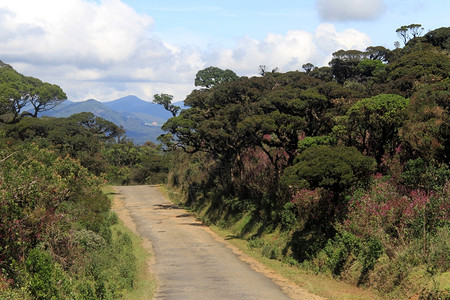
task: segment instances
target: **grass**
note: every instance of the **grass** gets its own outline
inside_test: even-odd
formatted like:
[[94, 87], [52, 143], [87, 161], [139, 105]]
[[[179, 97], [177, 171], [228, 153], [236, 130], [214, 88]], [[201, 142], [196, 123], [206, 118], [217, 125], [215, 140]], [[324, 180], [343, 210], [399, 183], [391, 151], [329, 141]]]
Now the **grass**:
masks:
[[[134, 283], [134, 289], [125, 291], [123, 295], [123, 299], [133, 300], [136, 299], [152, 299], [157, 287], [157, 283], [153, 274], [150, 273], [149, 268], [149, 264], [151, 257], [150, 253], [144, 248], [142, 238], [126, 227], [119, 217], [118, 223], [112, 226], [113, 235], [119, 232], [127, 233], [130, 237], [133, 245], [133, 253], [136, 258], [137, 270], [137, 274]], [[114, 199], [114, 191], [112, 187], [107, 186], [102, 191], [113, 201]]]

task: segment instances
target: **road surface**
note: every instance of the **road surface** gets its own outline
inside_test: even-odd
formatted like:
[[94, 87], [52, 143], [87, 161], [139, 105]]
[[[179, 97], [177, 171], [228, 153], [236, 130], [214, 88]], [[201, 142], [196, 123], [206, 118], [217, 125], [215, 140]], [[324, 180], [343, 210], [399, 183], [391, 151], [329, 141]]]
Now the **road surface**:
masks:
[[281, 287], [261, 273], [254, 271], [251, 266], [253, 263], [244, 262], [236, 253], [228, 243], [213, 233], [205, 226], [186, 211], [174, 205], [163, 197], [157, 186], [120, 186], [114, 187], [117, 192], [114, 209], [127, 226], [136, 232], [146, 240], [150, 241], [154, 256], [154, 260], [151, 268], [156, 277], [158, 284], [158, 289], [153, 299], [175, 300], [202, 299], [280, 299], [316, 299], [316, 297], [303, 291], [284, 287], [284, 291], [290, 294], [290, 298], [283, 292]]

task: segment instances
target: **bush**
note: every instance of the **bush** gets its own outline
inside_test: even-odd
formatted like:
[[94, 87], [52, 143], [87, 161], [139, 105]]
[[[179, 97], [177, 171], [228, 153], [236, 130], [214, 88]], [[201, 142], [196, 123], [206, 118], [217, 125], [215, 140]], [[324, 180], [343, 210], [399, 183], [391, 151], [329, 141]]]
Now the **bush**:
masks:
[[347, 218], [343, 223], [345, 228], [361, 237], [370, 236], [376, 237], [382, 241], [385, 248], [400, 244], [406, 245], [414, 238], [423, 237], [427, 232], [432, 233], [439, 227], [443, 226], [449, 218], [449, 212], [448, 208], [449, 184], [446, 184], [443, 189], [439, 193], [427, 192], [423, 190], [417, 189], [405, 194], [401, 192], [401, 188], [396, 185], [394, 181], [387, 179], [377, 179], [371, 188], [366, 192], [356, 192], [350, 201], [349, 205]]
[[129, 236], [122, 234], [113, 235], [109, 226], [117, 222], [117, 215], [110, 213], [110, 201], [100, 190], [100, 185], [103, 181], [92, 175], [74, 159], [58, 157], [52, 152], [31, 144], [24, 144], [10, 148], [0, 148], [0, 290], [6, 290], [5, 294], [25, 299], [28, 294], [34, 299], [90, 299], [119, 297], [123, 289], [132, 289], [136, 271], [136, 265]]
[[289, 202], [284, 205], [283, 209], [280, 214], [281, 216], [281, 224], [284, 228], [289, 229], [293, 227], [297, 221], [297, 217], [295, 211], [295, 204], [291, 202]]
[[27, 283], [28, 289], [34, 299], [56, 299], [65, 298], [70, 295], [66, 294], [71, 291], [65, 273], [54, 263], [50, 253], [39, 248], [35, 248], [30, 251], [25, 262], [26, 269], [30, 278]]
[[301, 153], [297, 159], [297, 163], [293, 166], [286, 169], [281, 180], [284, 185], [296, 189], [309, 188], [311, 189], [323, 187], [337, 193], [337, 195], [359, 182], [364, 182], [375, 168], [375, 160], [360, 153], [356, 148], [339, 146], [334, 147], [328, 146], [312, 146]]
[[361, 241], [354, 235], [348, 232], [343, 231], [343, 232], [337, 234], [334, 239], [329, 240], [325, 246], [324, 250], [327, 255], [328, 259], [327, 260], [328, 266], [334, 275], [339, 275], [343, 270], [344, 265], [351, 256], [357, 257], [361, 251]]

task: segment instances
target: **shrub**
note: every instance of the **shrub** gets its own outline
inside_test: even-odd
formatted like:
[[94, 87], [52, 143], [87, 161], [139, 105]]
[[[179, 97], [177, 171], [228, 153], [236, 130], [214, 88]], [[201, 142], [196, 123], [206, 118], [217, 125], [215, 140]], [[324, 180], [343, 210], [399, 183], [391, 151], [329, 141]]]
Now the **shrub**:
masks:
[[367, 179], [369, 174], [374, 171], [375, 165], [374, 159], [363, 155], [355, 148], [339, 146], [334, 147], [328, 146], [312, 146], [300, 154], [295, 165], [286, 169], [281, 180], [285, 186], [298, 189], [307, 188], [313, 189], [323, 187], [339, 194], [358, 182], [363, 182]]
[[293, 226], [297, 221], [297, 217], [295, 213], [295, 204], [291, 202], [287, 202], [284, 206], [280, 214], [281, 216], [281, 225], [285, 228], [292, 228]]
[[449, 218], [448, 201], [448, 183], [440, 193], [428, 192], [423, 190], [417, 189], [405, 194], [401, 192], [392, 180], [378, 179], [370, 189], [366, 192], [358, 192], [354, 194], [349, 204], [347, 219], [343, 223], [346, 229], [360, 236], [374, 236], [382, 240], [385, 247], [391, 246], [400, 243], [404, 245], [411, 241], [412, 238], [424, 235], [424, 227], [426, 232], [433, 232], [436, 228], [441, 226], [447, 222]]
[[25, 261], [25, 265], [28, 273], [29, 279], [27, 283], [28, 289], [33, 297], [36, 299], [58, 299], [70, 296], [70, 287], [65, 274], [58, 265], [55, 264], [50, 253], [44, 250], [38, 248], [34, 248], [28, 253], [28, 257]]

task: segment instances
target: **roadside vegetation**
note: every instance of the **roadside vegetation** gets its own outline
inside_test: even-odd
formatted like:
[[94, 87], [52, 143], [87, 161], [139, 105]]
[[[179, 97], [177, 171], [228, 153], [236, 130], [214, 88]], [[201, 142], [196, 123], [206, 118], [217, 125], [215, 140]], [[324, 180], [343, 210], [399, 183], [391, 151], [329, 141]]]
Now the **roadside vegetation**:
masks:
[[421, 36], [414, 34], [417, 24], [401, 27], [397, 32], [404, 40], [404, 47], [391, 50], [378, 46], [368, 47], [366, 51], [341, 50], [334, 53], [328, 67], [303, 66], [304, 71], [280, 73], [275, 69], [270, 73], [265, 65], [260, 67], [260, 77], [237, 77], [234, 73], [208, 68], [197, 74], [196, 88], [185, 100], [186, 109], [167, 121], [163, 127], [168, 133], [160, 138], [172, 153], [168, 189], [184, 206], [197, 213], [205, 223], [232, 231], [233, 237], [246, 240], [249, 248], [257, 250], [265, 257], [285, 262], [314, 274], [320, 274], [372, 290], [383, 297], [402, 298], [444, 299], [450, 297], [450, 236], [449, 107], [450, 91], [449, 28], [439, 28]]
[[80, 113], [67, 118], [37, 118], [38, 113], [51, 108], [64, 100], [65, 95], [59, 87], [18, 73], [10, 66], [0, 62], [0, 299], [101, 299], [132, 298], [130, 293], [142, 286], [142, 269], [145, 265], [144, 252], [139, 246], [139, 240], [119, 223], [116, 214], [110, 211], [111, 201], [102, 190], [109, 178], [112, 182], [129, 183], [162, 183], [167, 168], [162, 155], [152, 143], [137, 147], [125, 138], [123, 129], [108, 121], [88, 113]]

